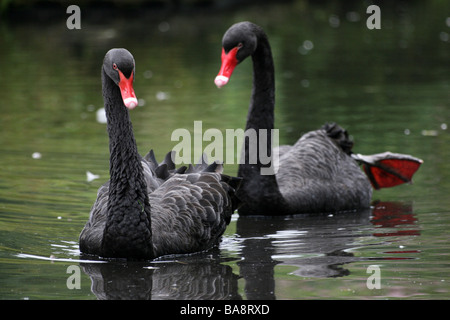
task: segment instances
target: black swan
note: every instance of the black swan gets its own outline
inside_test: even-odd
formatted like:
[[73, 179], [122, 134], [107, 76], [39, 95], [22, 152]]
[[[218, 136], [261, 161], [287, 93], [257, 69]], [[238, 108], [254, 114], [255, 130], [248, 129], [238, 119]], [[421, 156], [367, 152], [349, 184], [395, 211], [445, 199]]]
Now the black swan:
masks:
[[[250, 22], [241, 22], [233, 25], [227, 30], [222, 39], [222, 65], [214, 83], [220, 88], [227, 83], [235, 67], [250, 55], [253, 61], [253, 86], [247, 119], [246, 130], [255, 130], [257, 136], [256, 149], [249, 149], [249, 138], [244, 140], [243, 152], [246, 158], [240, 161], [238, 176], [244, 178], [237, 196], [244, 202], [238, 212], [242, 215], [281, 215], [301, 213], [335, 212], [361, 209], [369, 207], [372, 194], [371, 182], [375, 188], [391, 186], [410, 181], [413, 174], [423, 161], [407, 155], [388, 153], [366, 156], [356, 155], [351, 152], [352, 144], [346, 131], [336, 124], [327, 124], [319, 130], [309, 132], [304, 135], [292, 146], [282, 146], [272, 151], [279, 154], [278, 171], [274, 174], [261, 174], [261, 168], [268, 167], [259, 159], [260, 131], [266, 133], [267, 150], [272, 150], [270, 131], [274, 126], [275, 91], [274, 86], [274, 66], [268, 38], [262, 28]], [[250, 150], [257, 150], [257, 162], [252, 164], [249, 160]], [[355, 160], [362, 163], [371, 181], [364, 175]]]
[[241, 179], [229, 177], [220, 173], [223, 168], [221, 164], [215, 163], [208, 166], [203, 162], [196, 166], [182, 167], [177, 170], [171, 159], [172, 153], [168, 154], [163, 162], [158, 165], [152, 150], [143, 159], [138, 153], [128, 110], [136, 107], [137, 101], [133, 88], [135, 69], [134, 57], [125, 49], [111, 49], [105, 56], [102, 68], [102, 88], [107, 120], [107, 129], [109, 136], [110, 162], [110, 180], [99, 188], [96, 201], [91, 209], [90, 217], [80, 235], [79, 244], [81, 252], [108, 258], [151, 259], [165, 255], [193, 253], [206, 250], [217, 244], [225, 229], [238, 202], [233, 191], [239, 187]]

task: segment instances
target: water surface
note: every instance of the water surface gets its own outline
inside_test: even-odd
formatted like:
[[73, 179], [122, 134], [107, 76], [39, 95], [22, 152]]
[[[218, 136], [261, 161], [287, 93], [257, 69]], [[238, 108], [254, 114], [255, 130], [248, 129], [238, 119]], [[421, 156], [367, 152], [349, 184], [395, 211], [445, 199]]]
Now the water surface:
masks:
[[[448, 299], [450, 287], [449, 267], [450, 189], [449, 81], [450, 9], [445, 1], [382, 6], [382, 30], [368, 30], [365, 25], [366, 15], [364, 5], [341, 6], [333, 1], [321, 6], [299, 1], [293, 3], [196, 13], [143, 12], [131, 21], [121, 14], [109, 21], [83, 20], [81, 30], [67, 30], [64, 16], [53, 20], [0, 23], [0, 56], [2, 75], [0, 90], [0, 173], [0, 299], [309, 299], [374, 299], [397, 298], [420, 299]], [[227, 87], [217, 90], [212, 82], [220, 66], [220, 42], [224, 32], [233, 22], [250, 20], [263, 26], [269, 35], [275, 60], [277, 100], [276, 127], [280, 129], [280, 143], [293, 143], [303, 133], [317, 128], [327, 121], [335, 121], [348, 130], [354, 139], [356, 152], [367, 154], [388, 151], [410, 154], [425, 160], [412, 184], [374, 192], [372, 208], [368, 211], [329, 215], [271, 218], [234, 216], [219, 248], [190, 256], [169, 257], [147, 262], [99, 261], [79, 255], [78, 236], [86, 221], [100, 185], [108, 179], [108, 143], [105, 124], [97, 122], [96, 113], [102, 106], [100, 68], [104, 54], [112, 47], [127, 47], [137, 60], [135, 90], [141, 105], [131, 115], [139, 150], [143, 155], [152, 147], [160, 160], [177, 142], [170, 140], [173, 130], [183, 127], [193, 132], [194, 120], [202, 120], [203, 128], [234, 129], [244, 127], [251, 88], [251, 63], [247, 61], [238, 67]], [[368, 266], [377, 266], [381, 272], [381, 289], [368, 289]], [[80, 287], [70, 289], [71, 265], [80, 269]], [[236, 164], [225, 164], [226, 174], [236, 174]], [[99, 177], [88, 182], [87, 171]], [[89, 17], [89, 10], [81, 9]]]

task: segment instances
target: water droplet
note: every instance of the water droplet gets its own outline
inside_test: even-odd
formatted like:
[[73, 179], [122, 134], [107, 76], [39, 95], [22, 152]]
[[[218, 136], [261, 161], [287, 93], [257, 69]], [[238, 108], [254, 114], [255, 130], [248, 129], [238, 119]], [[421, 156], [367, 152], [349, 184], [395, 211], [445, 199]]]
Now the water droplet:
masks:
[[422, 130], [421, 133], [423, 136], [437, 136], [438, 134], [439, 133], [435, 130]]
[[38, 152], [34, 152], [32, 155], [32, 158], [35, 159], [40, 159], [42, 158], [42, 154]]
[[149, 79], [152, 78], [153, 74], [154, 73], [150, 70], [145, 70], [147, 71], [144, 71], [143, 75], [145, 79]]
[[161, 22], [158, 26], [158, 30], [161, 32], [166, 32], [170, 30], [170, 24], [168, 22], [165, 21]]
[[90, 172], [91, 171], [86, 171], [86, 178], [87, 182], [90, 182], [94, 180], [99, 178], [101, 176], [97, 175], [96, 175]]
[[354, 11], [349, 11], [351, 12], [347, 12], [346, 15], [347, 20], [351, 22], [356, 22], [360, 20], [360, 15], [359, 13]]
[[329, 18], [329, 25], [333, 28], [338, 28], [340, 25], [340, 20], [338, 16], [336, 15], [331, 15]]
[[313, 42], [309, 40], [305, 40], [303, 43], [303, 47], [307, 50], [312, 50], [314, 47]]
[[445, 42], [449, 42], [450, 40], [450, 35], [446, 32], [440, 32], [439, 37], [441, 41]]
[[164, 92], [160, 91], [156, 93], [156, 99], [159, 101], [168, 100], [169, 98], [169, 94], [166, 92]]
[[96, 115], [96, 121], [99, 123], [107, 123], [106, 113], [104, 108], [101, 108], [97, 110]]
[[308, 54], [310, 50], [311, 50], [315, 47], [314, 46], [313, 42], [309, 40], [305, 40], [302, 45], [298, 48], [298, 52], [303, 55], [304, 55]]

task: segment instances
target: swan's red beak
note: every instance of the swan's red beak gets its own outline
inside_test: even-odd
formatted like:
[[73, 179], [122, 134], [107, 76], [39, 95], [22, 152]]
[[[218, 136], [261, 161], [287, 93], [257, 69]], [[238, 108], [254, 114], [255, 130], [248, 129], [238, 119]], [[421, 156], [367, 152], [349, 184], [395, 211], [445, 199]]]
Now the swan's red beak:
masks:
[[138, 104], [138, 102], [133, 88], [134, 72], [132, 72], [129, 78], [126, 78], [120, 70], [119, 71], [120, 80], [119, 82], [119, 86], [124, 104], [128, 109], [134, 109]]
[[222, 60], [222, 64], [219, 72], [214, 81], [217, 87], [220, 88], [228, 83], [230, 77], [235, 68], [238, 63], [238, 60], [236, 59], [236, 55], [239, 48], [235, 47], [227, 53], [226, 54], [224, 49], [222, 49], [222, 54], [221, 58]]

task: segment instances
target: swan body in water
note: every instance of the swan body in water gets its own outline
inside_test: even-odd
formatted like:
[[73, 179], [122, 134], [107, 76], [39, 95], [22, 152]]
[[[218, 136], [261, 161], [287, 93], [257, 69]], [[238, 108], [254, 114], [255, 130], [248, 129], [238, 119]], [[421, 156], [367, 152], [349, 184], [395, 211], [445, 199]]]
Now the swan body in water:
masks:
[[235, 196], [235, 189], [239, 187], [240, 179], [234, 178], [221, 174], [222, 165], [215, 163], [208, 166], [204, 161], [196, 166], [182, 167], [176, 170], [172, 158], [172, 153], [168, 154], [162, 163], [157, 163], [152, 150], [143, 158], [138, 152], [128, 111], [137, 107], [137, 101], [133, 86], [135, 71], [135, 61], [130, 52], [125, 49], [111, 49], [105, 56], [102, 68], [102, 88], [107, 121], [107, 129], [109, 136], [110, 162], [110, 180], [98, 190], [97, 198], [91, 210], [89, 219], [80, 235], [79, 242], [81, 252], [108, 258], [151, 259], [165, 255], [193, 253], [209, 249], [217, 245], [230, 220], [238, 202]]
[[[238, 196], [244, 203], [239, 209], [239, 215], [282, 215], [302, 213], [317, 213], [347, 211], [369, 208], [372, 195], [372, 184], [375, 188], [392, 186], [409, 181], [423, 161], [407, 155], [388, 153], [366, 156], [353, 154], [352, 149], [353, 143], [348, 137], [347, 131], [336, 124], [326, 124], [320, 129], [306, 133], [293, 146], [281, 146], [272, 150], [272, 140], [271, 133], [274, 126], [275, 89], [273, 58], [268, 38], [262, 28], [250, 22], [241, 22], [233, 25], [227, 30], [222, 39], [222, 64], [219, 72], [215, 79], [215, 84], [220, 88], [227, 84], [236, 66], [248, 57], [252, 57], [253, 67], [253, 85], [245, 130], [253, 130], [257, 136], [257, 141], [252, 142], [256, 145], [250, 146], [249, 139], [244, 140], [243, 151], [244, 159], [239, 166], [238, 176], [243, 178], [242, 184], [238, 192]], [[268, 143], [265, 149], [279, 154], [276, 174], [261, 174], [261, 169], [269, 166], [259, 159], [260, 154], [259, 150], [262, 138]], [[258, 158], [255, 164], [249, 161], [249, 152], [256, 152]], [[358, 162], [362, 163], [371, 181], [358, 166]], [[269, 136], [261, 137], [260, 132], [265, 132]]]

